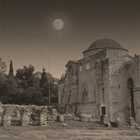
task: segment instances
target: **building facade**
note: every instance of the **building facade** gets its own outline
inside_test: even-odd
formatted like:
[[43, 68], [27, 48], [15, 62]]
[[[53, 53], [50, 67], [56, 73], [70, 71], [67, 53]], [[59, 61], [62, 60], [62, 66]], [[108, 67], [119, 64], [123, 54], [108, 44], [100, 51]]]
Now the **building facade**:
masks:
[[75, 105], [76, 114], [84, 113], [88, 114], [92, 114], [95, 120], [99, 120], [101, 116], [105, 115], [110, 121], [115, 121], [119, 118], [123, 121], [127, 121], [131, 117], [135, 117], [136, 122], [140, 122], [140, 55], [136, 55], [133, 57], [128, 54], [128, 50], [122, 47], [119, 43], [114, 40], [104, 38], [106, 39], [101, 39], [97, 40], [90, 45], [88, 49], [83, 52], [83, 58], [79, 60], [75, 61], [70, 60], [66, 65], [67, 70], [65, 78], [63, 82], [59, 83], [59, 103], [64, 105], [71, 104]]

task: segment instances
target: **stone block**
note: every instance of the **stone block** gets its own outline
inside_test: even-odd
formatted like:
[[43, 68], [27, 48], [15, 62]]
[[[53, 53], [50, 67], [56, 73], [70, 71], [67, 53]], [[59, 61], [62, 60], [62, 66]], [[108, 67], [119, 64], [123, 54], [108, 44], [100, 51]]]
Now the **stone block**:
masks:
[[53, 108], [51, 110], [51, 115], [56, 115], [57, 117], [57, 110]]
[[47, 126], [47, 121], [48, 123], [47, 118], [47, 113], [45, 112], [41, 112], [40, 115], [40, 125], [43, 126]]
[[63, 114], [64, 118], [64, 120], [74, 120], [75, 116], [74, 114]]
[[55, 115], [47, 115], [47, 120], [50, 121], [56, 121], [57, 120], [57, 116]]
[[57, 118], [58, 121], [60, 122], [64, 122], [64, 116], [62, 115], [58, 115]]
[[61, 124], [63, 127], [67, 127], [69, 125], [67, 123], [63, 123]]
[[92, 115], [85, 114], [81, 114], [80, 116], [80, 120], [84, 122], [94, 121], [93, 120], [93, 119]]

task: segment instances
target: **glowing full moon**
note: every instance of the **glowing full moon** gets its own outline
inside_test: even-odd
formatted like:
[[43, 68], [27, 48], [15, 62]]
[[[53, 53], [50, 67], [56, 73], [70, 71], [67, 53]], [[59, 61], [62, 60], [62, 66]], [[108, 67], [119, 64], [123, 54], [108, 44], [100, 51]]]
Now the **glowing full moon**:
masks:
[[55, 19], [53, 22], [53, 26], [56, 30], [60, 30], [64, 27], [64, 23], [63, 20], [59, 19]]

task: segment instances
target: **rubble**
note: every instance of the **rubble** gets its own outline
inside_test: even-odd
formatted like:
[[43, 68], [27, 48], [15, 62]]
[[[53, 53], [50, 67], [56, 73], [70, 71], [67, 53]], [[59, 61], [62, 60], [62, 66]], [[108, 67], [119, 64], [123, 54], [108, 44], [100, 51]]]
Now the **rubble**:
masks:
[[74, 120], [75, 116], [74, 114], [63, 114], [64, 118], [64, 120]]
[[129, 117], [129, 121], [131, 128], [136, 128], [137, 130], [138, 127], [133, 117]]
[[64, 122], [64, 116], [60, 114], [59, 114], [57, 118], [58, 121], [60, 122]]
[[88, 114], [90, 115], [86, 114], [81, 114], [80, 116], [80, 120], [84, 122], [94, 121], [93, 120], [93, 119], [92, 115]]
[[66, 123], [62, 123], [63, 128], [64, 127], [67, 127], [69, 125]]
[[47, 126], [48, 122], [53, 122], [57, 120], [57, 116], [58, 116], [57, 110], [51, 107], [49, 108], [46, 106], [27, 105], [13, 105], [9, 104], [3, 105], [1, 102], [0, 104], [0, 125], [7, 126], [16, 125], [20, 125], [24, 126], [33, 125]]

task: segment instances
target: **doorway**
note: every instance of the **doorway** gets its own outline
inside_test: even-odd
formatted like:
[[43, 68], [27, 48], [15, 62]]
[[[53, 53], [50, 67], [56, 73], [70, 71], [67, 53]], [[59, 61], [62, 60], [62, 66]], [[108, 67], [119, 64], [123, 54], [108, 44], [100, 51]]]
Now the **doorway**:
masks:
[[135, 112], [134, 103], [134, 99], [133, 86], [133, 82], [132, 78], [129, 78], [127, 82], [128, 92], [130, 99], [129, 97], [130, 105], [130, 112], [131, 118], [132, 116], [135, 120]]

